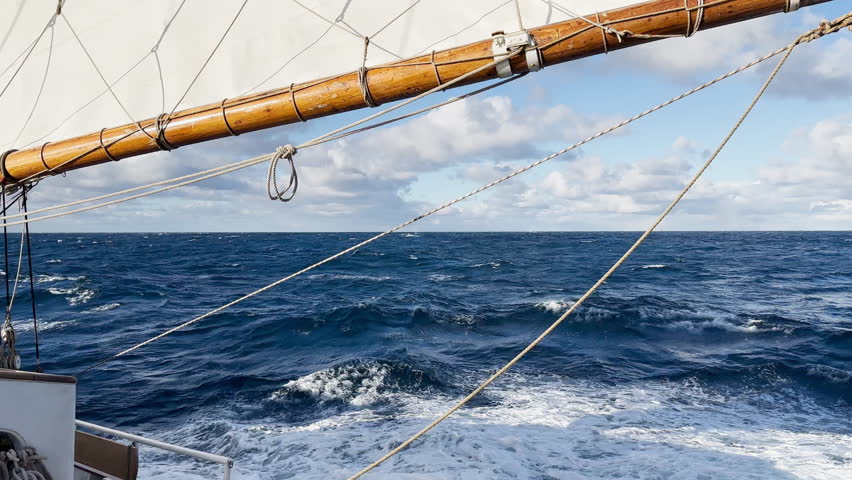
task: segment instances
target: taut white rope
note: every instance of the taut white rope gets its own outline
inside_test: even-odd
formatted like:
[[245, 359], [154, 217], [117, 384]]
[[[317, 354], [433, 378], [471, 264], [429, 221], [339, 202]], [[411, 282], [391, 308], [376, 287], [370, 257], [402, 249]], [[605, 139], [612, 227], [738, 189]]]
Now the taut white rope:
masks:
[[[778, 54], [785, 53], [784, 59], [776, 68], [750, 107], [698, 175], [712, 162], [751, 110], [795, 46], [836, 31], [852, 23], [852, 12], [824, 26], [801, 35], [792, 43], [786, 47], [763, 57], [647, 110], [551, 155], [517, 170], [503, 177], [396, 226], [287, 276], [280, 279], [208, 312], [163, 332], [158, 335], [89, 366], [76, 374], [80, 375], [134, 351], [173, 333], [183, 329], [290, 280], [399, 230], [512, 178], [548, 161], [575, 149], [587, 143], [672, 104]], [[663, 219], [697, 179], [696, 177], [666, 211], [657, 222], [626, 255], [628, 256]], [[344, 127], [321, 137], [313, 142], [321, 143], [349, 127]], [[354, 477], [362, 475], [395, 454], [392, 452]], [[602, 278], [601, 283], [624, 261], [618, 263]], [[358, 121], [363, 122], [385, 113], [384, 111]], [[572, 307], [563, 317], [567, 317], [576, 308]], [[421, 435], [435, 425], [431, 425], [417, 435]], [[481, 68], [494, 66], [496, 60]], [[599, 284], [587, 293], [591, 295]], [[297, 148], [313, 144], [309, 142]], [[446, 415], [458, 409], [460, 405]], [[453, 81], [460, 81], [461, 76]], [[541, 335], [546, 336], [549, 330]], [[520, 356], [526, 355], [525, 350]], [[408, 101], [415, 101], [416, 97]], [[431, 90], [421, 95], [428, 94]], [[476, 71], [468, 73], [472, 75]], [[435, 424], [443, 420], [439, 419]]]
[[550, 334], [587, 300], [630, 256], [645, 240], [668, 215], [718, 156], [755, 106], [791, 54], [794, 47], [789, 47], [784, 55], [750, 104], [727, 135], [713, 153], [674, 199], [656, 220], [605, 274], [563, 314], [534, 340], [518, 354], [481, 384], [471, 393], [448, 410], [438, 418], [395, 448], [348, 479], [355, 480], [366, 474], [406, 448], [465, 405], [518, 362]]

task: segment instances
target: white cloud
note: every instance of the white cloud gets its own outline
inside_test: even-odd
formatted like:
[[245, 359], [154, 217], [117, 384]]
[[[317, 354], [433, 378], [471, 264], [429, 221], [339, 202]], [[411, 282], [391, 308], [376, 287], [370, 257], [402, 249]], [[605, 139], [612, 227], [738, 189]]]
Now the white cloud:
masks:
[[[786, 156], [771, 161], [743, 180], [718, 182], [701, 179], [662, 227], [671, 229], [848, 229], [852, 218], [852, 186], [848, 174], [852, 169], [852, 125], [847, 117], [823, 120], [805, 130], [794, 132], [785, 143]], [[686, 138], [678, 138], [673, 144], [668, 155], [643, 159], [629, 165], [612, 164], [599, 157], [578, 157], [564, 168], [551, 172], [542, 179], [510, 194], [496, 195], [472, 207], [460, 207], [458, 217], [478, 217], [483, 227], [540, 230], [603, 229], [611, 230], [644, 229], [666, 206], [692, 175], [704, 156]], [[470, 225], [471, 220], [459, 220], [459, 224]]]
[[[809, 11], [801, 11], [795, 14], [793, 23], [780, 14], [700, 32], [691, 38], [676, 38], [663, 40], [646, 45], [614, 52], [615, 57], [608, 64], [612, 68], [626, 68], [657, 73], [668, 79], [678, 79], [686, 83], [693, 83], [710, 75], [729, 71], [789, 44], [800, 34], [817, 27], [820, 20]], [[852, 41], [842, 32], [798, 47], [773, 87], [772, 93], [816, 99], [847, 97], [852, 93], [852, 55]], [[770, 60], [746, 75], [764, 78], [777, 60]]]
[[[568, 144], [617, 120], [583, 116], [562, 105], [516, 107], [508, 97], [494, 97], [464, 101], [405, 123], [298, 153], [296, 159], [300, 175], [300, 189], [295, 201], [286, 205], [265, 199], [265, 171], [260, 167], [166, 194], [39, 226], [38, 230], [374, 230], [387, 228], [434, 206], [409, 193], [425, 174], [466, 186], [485, 184], [543, 155], [542, 142], [553, 140]], [[674, 138], [668, 151], [627, 164], [578, 151], [537, 174], [524, 174], [416, 228], [497, 230], [642, 229], [673, 197], [707, 154], [689, 138]], [[663, 227], [677, 229], [847, 228], [852, 217], [852, 187], [847, 179], [852, 166], [852, 115], [828, 119], [789, 134], [783, 145], [784, 154], [734, 182], [700, 181]], [[50, 197], [34, 197], [53, 203], [101, 192], [211, 166], [265, 152], [292, 139], [277, 131], [272, 134], [249, 135], [145, 159], [132, 160], [69, 174], [67, 178], [51, 180]], [[444, 184], [437, 184], [437, 197], [444, 199]]]

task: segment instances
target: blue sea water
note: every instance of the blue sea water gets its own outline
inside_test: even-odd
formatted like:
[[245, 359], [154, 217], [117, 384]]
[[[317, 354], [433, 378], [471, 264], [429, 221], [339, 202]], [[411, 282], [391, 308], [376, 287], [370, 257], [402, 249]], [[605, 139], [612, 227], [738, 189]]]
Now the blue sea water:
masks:
[[[649, 479], [850, 479], [852, 469], [852, 232], [666, 233], [657, 233], [564, 325], [468, 407], [367, 478], [526, 479], [644, 478]], [[524, 347], [588, 288], [635, 241], [637, 233], [400, 233], [389, 237], [79, 377], [78, 418], [236, 458], [239, 479], [345, 478], [416, 432]], [[369, 234], [40, 234], [33, 237], [42, 362], [48, 372], [71, 373], [365, 239]], [[142, 478], [173, 479], [216, 478], [213, 466], [143, 448]], [[28, 285], [21, 286], [14, 314], [25, 366], [32, 366], [32, 329], [28, 319]]]

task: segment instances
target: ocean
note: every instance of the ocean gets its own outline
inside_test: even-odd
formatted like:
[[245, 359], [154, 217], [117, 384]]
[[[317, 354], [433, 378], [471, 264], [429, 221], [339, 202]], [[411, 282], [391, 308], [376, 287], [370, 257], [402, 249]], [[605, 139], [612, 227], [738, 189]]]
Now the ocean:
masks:
[[[850, 479], [852, 469], [852, 232], [654, 233], [625, 266], [543, 344], [463, 410], [365, 479]], [[398, 233], [79, 377], [77, 413], [80, 419], [235, 458], [238, 479], [344, 479], [419, 430], [513, 356], [569, 307], [637, 238], [638, 233]], [[35, 234], [33, 244], [42, 363], [47, 372], [69, 374], [369, 237], [360, 233], [286, 234], [147, 234]], [[218, 467], [143, 447], [140, 479], [217, 479]], [[24, 367], [34, 366], [28, 283], [20, 284], [14, 315]], [[12, 239], [13, 273], [17, 238]]]

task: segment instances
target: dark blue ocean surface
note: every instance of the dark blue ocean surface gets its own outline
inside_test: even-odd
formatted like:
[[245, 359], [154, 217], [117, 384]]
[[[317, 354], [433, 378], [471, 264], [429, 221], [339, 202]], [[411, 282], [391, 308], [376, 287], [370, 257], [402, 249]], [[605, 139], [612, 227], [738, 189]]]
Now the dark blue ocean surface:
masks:
[[[512, 478], [535, 479], [628, 478], [852, 478], [852, 233], [666, 233], [657, 233], [569, 321], [466, 409], [376, 472], [373, 478]], [[637, 233], [400, 233], [385, 239], [79, 377], [78, 418], [236, 458], [240, 478], [342, 478], [373, 460], [430, 421], [524, 347], [575, 300], [635, 241]], [[39, 234], [33, 240], [43, 365], [48, 372], [69, 374], [365, 239], [369, 234]], [[143, 478], [213, 478], [213, 466], [144, 449]], [[21, 285], [14, 314], [25, 366], [32, 367], [32, 331], [28, 318], [28, 284]]]

